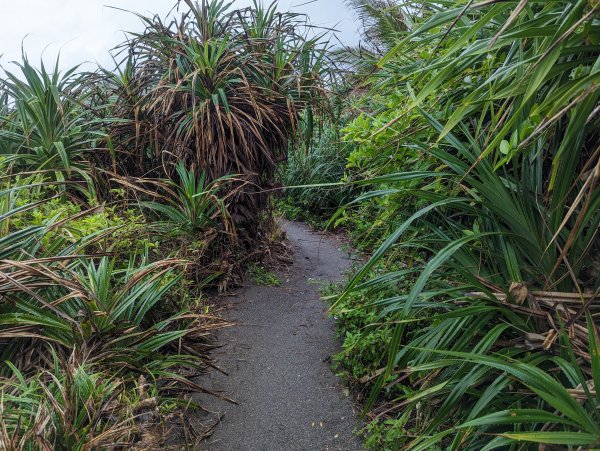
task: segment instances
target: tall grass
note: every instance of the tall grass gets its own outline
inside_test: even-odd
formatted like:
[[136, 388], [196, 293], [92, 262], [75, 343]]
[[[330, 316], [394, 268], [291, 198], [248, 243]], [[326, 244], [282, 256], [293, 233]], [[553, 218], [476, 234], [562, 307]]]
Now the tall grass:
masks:
[[346, 186], [335, 186], [339, 181], [345, 177], [347, 160], [353, 146], [341, 142], [334, 125], [327, 125], [321, 133], [317, 133], [308, 148], [294, 148], [289, 151], [287, 161], [280, 166], [280, 179], [286, 188], [283, 208], [289, 216], [307, 219], [311, 217], [328, 218], [339, 208], [351, 200], [353, 192]]

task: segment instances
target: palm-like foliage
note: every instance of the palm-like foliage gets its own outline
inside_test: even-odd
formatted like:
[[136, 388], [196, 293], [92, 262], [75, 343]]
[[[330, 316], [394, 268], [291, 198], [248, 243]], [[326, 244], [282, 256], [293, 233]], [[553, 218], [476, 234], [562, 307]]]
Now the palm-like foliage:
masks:
[[110, 138], [117, 160], [115, 165], [121, 174], [137, 176], [157, 171], [162, 166], [170, 176], [175, 162], [182, 161], [188, 167], [194, 165], [211, 180], [230, 174], [241, 174], [240, 181], [246, 185], [235, 197], [231, 213], [235, 224], [248, 226], [246, 232], [253, 235], [256, 231], [260, 212], [265, 208], [267, 197], [262, 190], [269, 186], [277, 162], [285, 159], [289, 142], [293, 141], [300, 112], [311, 105], [317, 96], [324, 54], [316, 39], [305, 39], [303, 28], [304, 18], [293, 14], [277, 12], [274, 6], [267, 7], [257, 4], [252, 8], [229, 11], [230, 4], [220, 1], [204, 1], [198, 4], [185, 0], [189, 10], [179, 22], [164, 23], [157, 17], [140, 17], [147, 28], [143, 33], [132, 34], [131, 41], [124, 47], [127, 78], [105, 84], [117, 87], [112, 98], [118, 115], [110, 130]]
[[[21, 216], [44, 203], [47, 199], [23, 204], [15, 200], [20, 193], [31, 193], [39, 185], [13, 186], [0, 192], [3, 207], [0, 231], [0, 360], [0, 446], [9, 449], [83, 449], [135, 439], [134, 413], [127, 402], [137, 403], [133, 390], [140, 372], [162, 382], [157, 393], [167, 394], [200, 389], [175, 369], [184, 367], [194, 373], [206, 358], [202, 340], [215, 323], [210, 315], [192, 313], [186, 309], [174, 312], [169, 310], [167, 295], [172, 296], [182, 277], [186, 261], [171, 258], [149, 263], [147, 251], [143, 256], [130, 252], [128, 264], [105, 256], [86, 256], [84, 250], [107, 233], [103, 230], [94, 231], [93, 235], [72, 243], [55, 234], [50, 242], [44, 238], [55, 229], [64, 227], [70, 219], [47, 218], [40, 226], [23, 225]], [[194, 342], [184, 345], [184, 338]]]
[[[151, 317], [154, 307], [177, 282], [180, 277], [173, 274], [173, 269], [180, 261], [164, 261], [117, 272], [106, 256], [97, 263], [84, 261], [56, 266], [56, 262], [74, 260], [68, 257], [46, 259], [26, 260], [6, 260], [0, 269], [4, 281], [0, 287], [4, 300], [0, 316], [0, 338], [11, 344], [3, 349], [3, 357], [19, 363], [19, 357], [13, 353], [16, 348], [30, 345], [40, 350], [38, 342], [46, 341], [57, 345], [66, 351], [85, 352], [95, 364], [118, 362], [125, 368], [135, 368], [148, 364], [161, 368], [161, 359], [147, 360], [158, 350], [189, 333], [186, 329], [172, 328], [178, 323], [185, 312], [173, 316], [167, 320], [158, 322]], [[180, 364], [186, 358], [181, 356]]]
[[166, 193], [161, 202], [151, 201], [143, 202], [142, 206], [151, 209], [167, 221], [166, 226], [176, 233], [182, 232], [192, 237], [203, 231], [214, 228], [228, 229], [229, 220], [225, 200], [218, 195], [223, 189], [222, 185], [231, 182], [231, 177], [222, 177], [207, 184], [206, 179], [206, 173], [197, 176], [194, 170], [186, 170], [182, 162], [176, 165], [176, 172], [179, 181], [157, 182]]
[[[375, 386], [371, 401], [385, 388], [410, 380], [403, 393], [380, 410], [390, 412], [403, 407], [406, 419], [426, 405], [435, 404], [417, 424], [418, 434], [410, 449], [426, 449], [441, 441], [452, 449], [503, 446], [516, 447], [518, 441], [591, 446], [600, 440], [597, 391], [592, 388], [600, 383], [597, 356], [597, 298], [600, 281], [597, 264], [600, 211], [598, 131], [600, 52], [597, 42], [599, 5], [582, 2], [523, 2], [426, 2], [423, 16], [414, 15], [415, 26], [379, 63], [380, 70], [371, 81], [380, 92], [403, 93], [406, 101], [396, 116], [372, 131], [368, 140], [385, 133], [393, 144], [419, 153], [437, 164], [436, 171], [381, 175], [376, 181], [382, 189], [364, 196], [408, 194], [421, 209], [405, 209], [400, 225], [351, 282], [340, 302], [355, 288], [371, 290], [410, 278], [406, 293], [376, 301], [386, 325], [393, 330], [385, 367]], [[426, 263], [361, 282], [386, 254], [413, 248]], [[423, 179], [422, 191], [407, 188], [405, 180]], [[437, 179], [445, 189], [434, 191], [426, 188]], [[515, 385], [528, 388], [514, 393]]]
[[71, 68], [63, 74], [59, 73], [57, 60], [53, 72], [49, 73], [43, 64], [39, 70], [34, 68], [24, 56], [23, 64], [18, 64], [21, 74], [5, 71], [6, 78], [2, 81], [4, 104], [0, 111], [0, 153], [11, 166], [13, 172], [36, 171], [48, 171], [57, 181], [72, 180], [85, 180], [93, 190], [92, 173], [88, 161], [91, 150], [95, 149], [97, 140], [102, 136], [82, 105], [86, 102], [82, 76], [75, 73], [77, 67]]
[[396, 0], [347, 0], [348, 6], [352, 8], [361, 25], [362, 38], [360, 49], [372, 54], [382, 56], [390, 50], [410, 27], [411, 23], [410, 15], [405, 13], [405, 9], [407, 6]]
[[[185, 2], [188, 9], [180, 20], [165, 24], [157, 17], [140, 17], [146, 28], [120, 47], [115, 57], [122, 60], [114, 72], [103, 70], [93, 74], [77, 74], [77, 67], [60, 74], [57, 63], [50, 73], [43, 65], [37, 71], [25, 57], [18, 74], [7, 72], [0, 85], [0, 325], [0, 449], [88, 449], [106, 446], [126, 446], [137, 438], [135, 411], [124, 404], [134, 402], [138, 374], [147, 374], [158, 399], [140, 401], [154, 411], [162, 395], [202, 389], [187, 378], [206, 362], [204, 336], [221, 322], [207, 314], [196, 314], [184, 305], [191, 284], [229, 271], [226, 257], [235, 250], [209, 245], [216, 236], [236, 237], [236, 224], [248, 236], [256, 238], [277, 161], [285, 160], [288, 146], [300, 136], [310, 140], [312, 108], [320, 99], [325, 52], [319, 38], [309, 39], [304, 16], [278, 13], [274, 5], [232, 10], [224, 1]], [[148, 219], [158, 215], [163, 223], [146, 224], [143, 239], [118, 234], [114, 230], [142, 217], [134, 213], [133, 205], [141, 205]], [[167, 254], [185, 255], [197, 260], [194, 266], [179, 258], [155, 258]], [[128, 204], [126, 195], [134, 193], [138, 202]], [[85, 212], [83, 195], [94, 208]]]
[[350, 84], [352, 88], [362, 87], [365, 74], [370, 72], [381, 57], [385, 55], [412, 26], [411, 15], [405, 11], [406, 7], [410, 11], [415, 10], [415, 5], [408, 6], [403, 2], [396, 0], [346, 0], [347, 5], [353, 10], [357, 20], [360, 24], [361, 39], [358, 45], [352, 46], [345, 46], [334, 51], [334, 56], [338, 66], [346, 69], [351, 80]]
[[95, 373], [83, 365], [61, 361], [55, 353], [52, 358], [54, 366], [51, 371], [43, 371], [29, 378], [13, 366], [13, 378], [0, 378], [0, 447], [9, 450], [83, 450], [92, 448], [113, 446], [118, 443], [123, 446], [132, 444], [137, 429], [131, 407], [125, 403], [135, 401], [123, 398], [123, 381], [112, 378], [109, 374]]

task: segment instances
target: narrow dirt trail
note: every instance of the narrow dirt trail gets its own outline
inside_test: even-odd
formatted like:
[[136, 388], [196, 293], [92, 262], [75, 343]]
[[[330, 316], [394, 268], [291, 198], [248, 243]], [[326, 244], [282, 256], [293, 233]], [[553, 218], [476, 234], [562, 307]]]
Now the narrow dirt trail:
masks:
[[[237, 296], [225, 298], [230, 307], [226, 314], [226, 319], [236, 322], [236, 326], [220, 331], [218, 339], [223, 346], [213, 354], [217, 365], [230, 375], [225, 375], [213, 370], [203, 377], [200, 383], [209, 390], [219, 391], [235, 400], [239, 405], [234, 405], [202, 394], [201, 404], [216, 415], [221, 414], [221, 420], [214, 428], [214, 433], [203, 442], [202, 449], [213, 450], [362, 450], [361, 442], [352, 433], [358, 422], [351, 400], [345, 392], [341, 382], [330, 370], [330, 356], [339, 350], [339, 345], [334, 336], [334, 320], [327, 316], [327, 306], [319, 297], [320, 281], [338, 281], [350, 264], [347, 254], [339, 250], [341, 243], [334, 238], [310, 231], [307, 225], [285, 221], [284, 225], [288, 239], [294, 250], [294, 262], [287, 271], [279, 275], [283, 285], [270, 287], [254, 285], [247, 286]], [[212, 421], [209, 414], [197, 420], [199, 429]]]

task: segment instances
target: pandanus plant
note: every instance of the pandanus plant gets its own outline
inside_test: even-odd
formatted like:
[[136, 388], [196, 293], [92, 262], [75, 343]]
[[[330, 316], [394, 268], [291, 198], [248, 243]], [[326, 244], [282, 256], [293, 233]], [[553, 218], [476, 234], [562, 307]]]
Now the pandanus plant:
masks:
[[166, 23], [157, 17], [140, 17], [146, 27], [143, 32], [131, 34], [130, 41], [119, 49], [127, 69], [128, 91], [119, 86], [109, 98], [116, 107], [114, 120], [108, 120], [110, 141], [114, 149], [114, 165], [120, 175], [139, 176], [149, 174], [163, 178], [174, 173], [175, 164], [180, 161], [188, 168], [193, 166], [205, 174], [209, 182], [230, 174], [236, 174], [242, 187], [231, 202], [231, 214], [234, 224], [241, 227], [248, 236], [256, 235], [261, 213], [267, 205], [268, 196], [265, 190], [270, 188], [277, 163], [285, 159], [288, 146], [298, 138], [296, 131], [300, 113], [310, 108], [321, 98], [325, 50], [319, 38], [307, 38], [306, 18], [297, 14], [277, 12], [274, 5], [267, 7], [257, 3], [246, 9], [230, 10], [231, 4], [220, 1], [204, 1], [200, 3], [184, 0], [189, 10], [179, 20]]
[[198, 234], [213, 228], [228, 230], [230, 221], [228, 215], [226, 199], [219, 196], [220, 192], [234, 179], [230, 177], [222, 177], [207, 184], [206, 172], [198, 175], [193, 169], [187, 170], [181, 161], [176, 165], [176, 173], [178, 181], [159, 181], [155, 183], [156, 187], [165, 193], [160, 202], [154, 201], [141, 202], [141, 206], [152, 210], [163, 220], [172, 233], [183, 233], [193, 238], [198, 238]]
[[[24, 372], [45, 364], [44, 343], [52, 345], [61, 356], [75, 355], [85, 359], [89, 364], [104, 366], [119, 363], [117, 373], [144, 368], [149, 371], [161, 371], [167, 375], [169, 368], [179, 364], [196, 367], [203, 355], [169, 355], [164, 349], [193, 331], [188, 326], [202, 317], [183, 310], [164, 318], [159, 305], [182, 278], [182, 269], [188, 262], [177, 259], [166, 259], [148, 263], [148, 256], [131, 254], [128, 266], [117, 267], [114, 260], [106, 256], [91, 257], [81, 254], [103, 231], [73, 243], [57, 246], [58, 238], [45, 247], [43, 237], [68, 220], [57, 222], [55, 218], [48, 218], [42, 225], [4, 228], [0, 238], [0, 360], [11, 362]], [[8, 209], [1, 217], [2, 221], [7, 221], [40, 204], [43, 200]], [[0, 364], [0, 373], [7, 375], [8, 367]], [[0, 191], [0, 196], [16, 191], [12, 189]]]
[[78, 68], [74, 67], [61, 74], [58, 58], [51, 73], [42, 62], [40, 69], [36, 69], [24, 55], [22, 63], [17, 64], [20, 74], [6, 70], [4, 79], [0, 81], [2, 92], [0, 107], [0, 154], [14, 173], [44, 171], [56, 181], [77, 181], [84, 182], [81, 191], [89, 197], [93, 196], [95, 188], [93, 171], [89, 163], [92, 152], [97, 146], [99, 140], [103, 135], [85, 106], [87, 94], [84, 81], [86, 77], [76, 73]]

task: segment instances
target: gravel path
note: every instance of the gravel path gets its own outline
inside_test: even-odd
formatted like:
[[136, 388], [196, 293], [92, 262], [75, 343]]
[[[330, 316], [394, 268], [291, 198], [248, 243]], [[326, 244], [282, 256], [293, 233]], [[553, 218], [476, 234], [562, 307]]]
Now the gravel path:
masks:
[[327, 306], [319, 297], [320, 281], [339, 281], [342, 274], [350, 265], [347, 255], [340, 250], [341, 243], [334, 238], [311, 231], [303, 223], [284, 222], [287, 237], [294, 250], [294, 262], [285, 273], [278, 274], [283, 282], [281, 286], [247, 286], [237, 296], [226, 298], [226, 302], [231, 304], [225, 316], [238, 324], [219, 332], [218, 339], [224, 345], [213, 354], [218, 366], [227, 372], [229, 377], [213, 370], [198, 382], [210, 390], [219, 391], [235, 400], [238, 406], [201, 394], [200, 404], [213, 412], [195, 420], [197, 427], [207, 426], [219, 415], [221, 420], [214, 428], [214, 433], [203, 442], [203, 450], [362, 450], [361, 442], [352, 433], [358, 422], [351, 400], [341, 382], [330, 370], [330, 356], [339, 350], [339, 345], [334, 336], [334, 321], [327, 316]]

